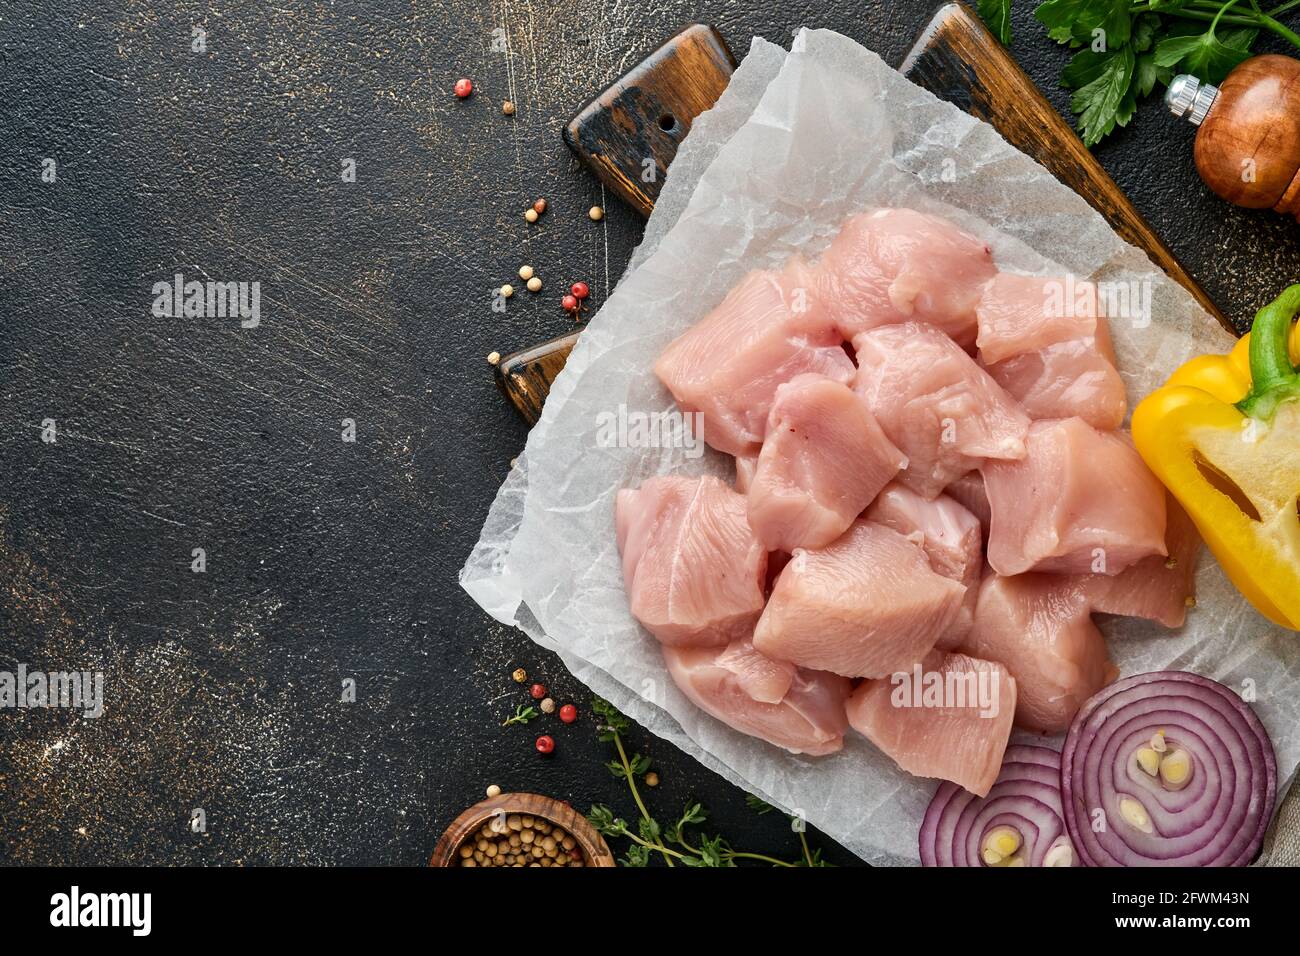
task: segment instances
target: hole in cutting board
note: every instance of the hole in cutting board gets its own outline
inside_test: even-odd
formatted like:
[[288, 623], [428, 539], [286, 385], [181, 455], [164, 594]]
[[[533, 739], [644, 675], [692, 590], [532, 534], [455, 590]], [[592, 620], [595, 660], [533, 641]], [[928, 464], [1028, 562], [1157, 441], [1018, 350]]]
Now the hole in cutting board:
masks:
[[659, 118], [658, 123], [660, 129], [667, 133], [672, 133], [676, 131], [678, 127], [677, 119], [671, 114], [664, 114]]

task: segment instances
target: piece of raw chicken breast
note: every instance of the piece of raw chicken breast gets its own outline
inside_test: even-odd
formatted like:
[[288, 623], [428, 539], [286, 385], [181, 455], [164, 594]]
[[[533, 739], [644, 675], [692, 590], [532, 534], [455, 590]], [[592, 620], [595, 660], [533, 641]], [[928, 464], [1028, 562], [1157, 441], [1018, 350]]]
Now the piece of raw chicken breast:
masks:
[[1119, 428], [1128, 408], [1123, 382], [1118, 372], [1106, 318], [1101, 315], [1095, 284], [1070, 277], [1030, 277], [1001, 273], [987, 285], [977, 310], [979, 325], [979, 358], [990, 374], [1034, 419], [1079, 417], [1101, 431]]
[[976, 470], [962, 476], [944, 488], [944, 493], [955, 500], [973, 514], [980, 521], [983, 540], [987, 541], [988, 529], [991, 513], [982, 475]]
[[843, 704], [850, 690], [850, 680], [828, 673], [800, 669], [788, 663], [775, 661], [755, 651], [749, 639], [739, 639], [722, 648], [684, 648], [663, 646], [662, 651], [670, 676], [686, 697], [702, 710], [735, 729], [798, 754], [825, 755], [841, 749], [847, 725]]
[[[1069, 276], [1033, 276], [999, 273], [983, 287], [976, 311], [978, 332], [976, 341], [979, 357], [985, 364], [995, 364], [1013, 356], [1062, 342], [1092, 336], [1096, 331], [1098, 314], [1095, 284]], [[1075, 297], [1076, 289], [1090, 294]]]
[[817, 375], [801, 375], [778, 388], [768, 421], [767, 432], [748, 491], [748, 519], [757, 538], [767, 549], [793, 552], [797, 548], [822, 548], [840, 536], [908, 460], [887, 438], [862, 399], [846, 385]]
[[1167, 554], [1164, 539], [1166, 517], [1165, 492], [1125, 435], [1114, 432], [1099, 432], [1079, 418], [1033, 422], [1028, 434], [1028, 454], [1020, 461], [986, 461], [981, 469], [991, 510], [987, 560], [1000, 575], [1014, 575], [1029, 571], [1115, 574], [1146, 556]]
[[845, 339], [850, 339], [864, 331], [883, 325], [912, 321], [927, 322], [940, 328], [965, 349], [973, 345], [976, 333], [975, 307], [983, 286], [996, 272], [989, 247], [943, 218], [904, 208], [873, 210], [847, 220], [819, 262], [819, 285], [824, 299]]
[[1167, 518], [1165, 540], [1168, 556], [1155, 555], [1144, 558], [1112, 576], [1088, 575], [1083, 578], [1092, 611], [1151, 620], [1172, 628], [1180, 627], [1185, 621], [1187, 609], [1195, 604], [1195, 575], [1201, 540], [1194, 523], [1175, 499], [1166, 495]]
[[739, 493], [747, 495], [757, 468], [758, 456], [742, 456], [734, 458], [735, 472], [733, 487]]
[[685, 412], [703, 412], [703, 439], [712, 447], [737, 456], [756, 456], [765, 434], [768, 415], [778, 386], [803, 373], [816, 373], [844, 383], [851, 382], [855, 369], [827, 312], [819, 300], [808, 268], [796, 258], [779, 272], [764, 270], [747, 274], [711, 312], [667, 346], [654, 365], [655, 372]]
[[767, 554], [748, 526], [745, 498], [713, 476], [692, 478], [667, 476], [650, 478], [637, 489], [622, 489], [616, 496], [616, 532], [630, 608], [633, 616], [663, 644], [716, 647], [749, 636], [764, 606]]
[[850, 696], [847, 706], [848, 722], [909, 774], [951, 781], [979, 796], [985, 796], [998, 776], [1017, 707], [1019, 687], [1003, 665], [961, 654], [933, 651], [914, 669], [883, 679], [864, 682]]
[[1119, 674], [1109, 657], [1104, 637], [1091, 620], [1089, 598], [1079, 580], [1071, 575], [1029, 574], [1007, 577], [991, 574], [984, 578], [979, 594], [973, 628], [961, 648], [964, 653], [1006, 665], [1017, 685], [1016, 725], [1032, 730], [1056, 734], [1065, 731], [1081, 704]]
[[1026, 456], [1025, 440], [1030, 421], [1016, 402], [967, 354], [937, 327], [912, 323], [885, 326], [857, 335], [853, 341], [859, 365], [853, 388], [862, 395], [886, 434], [906, 454], [909, 463], [897, 480], [926, 498], [933, 498], [956, 479], [980, 465], [985, 458], [1013, 460]]
[[918, 544], [888, 527], [861, 519], [826, 549], [797, 549], [777, 580], [754, 633], [754, 645], [761, 653], [802, 666], [852, 677], [881, 677], [919, 661], [951, 627], [963, 604], [964, 586], [935, 572]]
[[972, 513], [952, 498], [942, 494], [929, 501], [897, 483], [892, 483], [880, 493], [863, 516], [918, 541], [934, 571], [962, 584], [966, 589], [962, 605], [948, 630], [938, 638], [935, 646], [942, 651], [959, 647], [973, 624], [975, 606], [984, 565], [980, 522]]

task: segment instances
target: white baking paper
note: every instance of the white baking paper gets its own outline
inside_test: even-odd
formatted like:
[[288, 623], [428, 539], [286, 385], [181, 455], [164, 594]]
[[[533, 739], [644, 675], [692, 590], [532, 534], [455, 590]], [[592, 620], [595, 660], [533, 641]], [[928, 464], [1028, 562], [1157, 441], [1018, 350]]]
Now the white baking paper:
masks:
[[[668, 679], [655, 642], [628, 613], [614, 531], [614, 495], [658, 473], [731, 475], [731, 460], [711, 452], [694, 459], [680, 449], [601, 447], [596, 438], [603, 413], [668, 411], [674, 406], [650, 368], [664, 346], [713, 307], [746, 271], [779, 265], [796, 252], [815, 258], [848, 215], [873, 206], [909, 206], [948, 217], [990, 244], [1000, 268], [1030, 273], [1070, 272], [1099, 280], [1132, 281], [1151, 293], [1150, 318], [1112, 319], [1112, 331], [1131, 406], [1195, 352], [1228, 350], [1233, 340], [1139, 250], [1124, 243], [1084, 201], [984, 124], [914, 85], [854, 41], [829, 31], [803, 31], [788, 54], [757, 39], [717, 107], [699, 119], [683, 144], [629, 272], [587, 327], [552, 390], [519, 462], [500, 491], [460, 582], [485, 610], [558, 653], [578, 677], [634, 719], [748, 791], [806, 819], [873, 864], [916, 864], [918, 825], [936, 784], [901, 772], [865, 740], [851, 733], [842, 752], [825, 758], [799, 757], [730, 729], [688, 703]], [[1263, 620], [1237, 595], [1208, 555], [1198, 571], [1199, 605], [1178, 632], [1133, 620], [1103, 620], [1112, 655], [1124, 675], [1164, 668], [1192, 669], [1248, 693], [1274, 740], [1284, 792], [1300, 757], [1300, 641]]]

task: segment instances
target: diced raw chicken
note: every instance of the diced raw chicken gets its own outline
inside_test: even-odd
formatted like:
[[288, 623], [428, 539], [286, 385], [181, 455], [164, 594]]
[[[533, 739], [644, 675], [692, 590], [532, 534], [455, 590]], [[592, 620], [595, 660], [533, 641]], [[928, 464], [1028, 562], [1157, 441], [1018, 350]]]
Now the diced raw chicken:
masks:
[[[934, 651], [916, 669], [884, 679], [864, 682], [850, 697], [847, 706], [848, 722], [907, 772], [914, 775], [948, 780], [981, 797], [988, 793], [999, 773], [1017, 707], [1018, 685], [1003, 665], [960, 654]], [[927, 699], [927, 686], [938, 696]]]
[[777, 386], [803, 373], [817, 373], [847, 384], [855, 371], [827, 311], [818, 298], [810, 272], [800, 261], [794, 259], [781, 272], [757, 271], [745, 276], [710, 313], [667, 346], [654, 365], [655, 372], [685, 412], [703, 412], [704, 440], [716, 449], [738, 456], [757, 455]]
[[742, 456], [734, 458], [735, 468], [735, 477], [733, 485], [737, 492], [747, 495], [757, 468], [757, 456]]
[[792, 664], [767, 657], [755, 651], [750, 637], [730, 642], [714, 660], [714, 664], [730, 672], [739, 688], [752, 700], [763, 703], [778, 703], [785, 698], [791, 687], [798, 669]]
[[936, 325], [966, 349], [973, 345], [976, 332], [975, 307], [980, 298], [982, 286], [996, 274], [989, 246], [944, 219], [905, 208], [876, 210], [853, 217], [844, 224], [819, 263], [822, 294], [845, 339], [881, 325], [915, 321]]
[[798, 549], [778, 578], [754, 633], [754, 645], [761, 653], [802, 666], [853, 677], [881, 677], [919, 661], [949, 629], [962, 605], [965, 587], [934, 572], [919, 545], [889, 528], [860, 519], [837, 541], [825, 549]]
[[988, 575], [981, 585], [973, 629], [960, 649], [965, 653], [1006, 665], [1017, 684], [1016, 724], [1027, 729], [1052, 733], [1064, 732], [1080, 705], [1119, 674], [1109, 658], [1104, 638], [1091, 619], [1088, 597], [1077, 578], [1048, 574], [1028, 574], [1011, 577]]
[[1201, 538], [1190, 518], [1172, 496], [1167, 496], [1167, 524], [1165, 536], [1168, 557], [1153, 555], [1139, 561], [1113, 576], [1089, 575], [1085, 580], [1091, 609], [1096, 612], [1149, 619], [1173, 628], [1183, 625], [1188, 606], [1194, 603], [1196, 566]]
[[769, 418], [766, 437], [748, 493], [748, 518], [755, 535], [770, 551], [825, 547], [838, 538], [907, 461], [905, 457], [887, 438], [860, 396], [841, 383], [816, 375], [802, 375], [779, 387]]
[[1021, 461], [987, 461], [981, 469], [992, 514], [986, 559], [1000, 575], [1016, 575], [1030, 570], [1113, 575], [1149, 555], [1165, 555], [1165, 492], [1126, 437], [1116, 432], [1099, 432], [1078, 418], [1035, 422], [1028, 431], [1028, 455]]
[[987, 367], [990, 376], [1018, 401], [1032, 419], [1047, 419], [1077, 416], [1101, 431], [1113, 430], [1121, 425], [1127, 411], [1127, 399], [1122, 379], [1114, 365], [1104, 355], [1098, 339], [1090, 337], [1055, 344], [1038, 351], [1021, 354]]
[[1023, 459], [1029, 419], [1012, 398], [968, 355], [935, 326], [907, 323], [881, 327], [854, 337], [858, 368], [854, 387], [864, 398], [887, 435], [907, 456], [909, 463], [897, 480], [924, 497], [933, 498], [957, 478], [980, 465], [982, 458]]
[[944, 493], [955, 500], [977, 517], [981, 524], [983, 537], [986, 541], [991, 513], [982, 475], [976, 470], [961, 476], [944, 489]]
[[950, 650], [960, 646], [972, 626], [983, 566], [981, 527], [977, 517], [946, 494], [929, 501], [895, 482], [884, 489], [865, 514], [866, 518], [918, 540], [934, 571], [961, 584], [967, 589], [962, 604], [949, 629], [939, 637], [935, 647], [941, 650]]
[[748, 639], [740, 639], [723, 648], [661, 648], [671, 679], [697, 707], [735, 729], [796, 753], [823, 755], [840, 750], [847, 725], [843, 704], [850, 690], [850, 681], [840, 676], [795, 668], [791, 665], [773, 661], [756, 652]]
[[745, 498], [714, 477], [690, 478], [667, 476], [648, 479], [638, 490], [622, 489], [616, 496], [616, 532], [631, 613], [665, 645], [720, 646], [749, 635], [764, 606], [767, 554], [748, 527]]
[[995, 364], [1017, 355], [1039, 350], [1058, 343], [1093, 336], [1097, 323], [1098, 310], [1095, 284], [1068, 276], [1025, 276], [999, 272], [984, 288], [977, 307], [979, 359], [986, 364]]
[[791, 559], [791, 554], [783, 551], [769, 552], [768, 559], [767, 580], [766, 593], [770, 595], [777, 579]]
[[1001, 273], [985, 287], [977, 312], [979, 323], [979, 359], [993, 377], [1035, 419], [1079, 417], [1100, 430], [1112, 430], [1122, 423], [1128, 406], [1124, 386], [1117, 370], [1107, 322], [1102, 315], [1095, 284], [1070, 277], [1032, 277]]

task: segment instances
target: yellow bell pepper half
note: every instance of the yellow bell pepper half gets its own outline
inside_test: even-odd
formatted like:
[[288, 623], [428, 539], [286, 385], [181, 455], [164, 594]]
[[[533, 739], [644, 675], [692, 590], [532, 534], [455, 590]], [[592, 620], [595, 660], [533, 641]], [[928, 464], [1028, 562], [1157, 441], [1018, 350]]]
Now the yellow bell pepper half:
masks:
[[1230, 580], [1259, 612], [1283, 627], [1300, 631], [1300, 376], [1300, 327], [1293, 323], [1300, 306], [1300, 285], [1294, 285], [1256, 315], [1252, 329], [1229, 354], [1200, 356], [1178, 368], [1165, 385], [1140, 402], [1132, 417], [1132, 436], [1143, 459], [1189, 514]]

